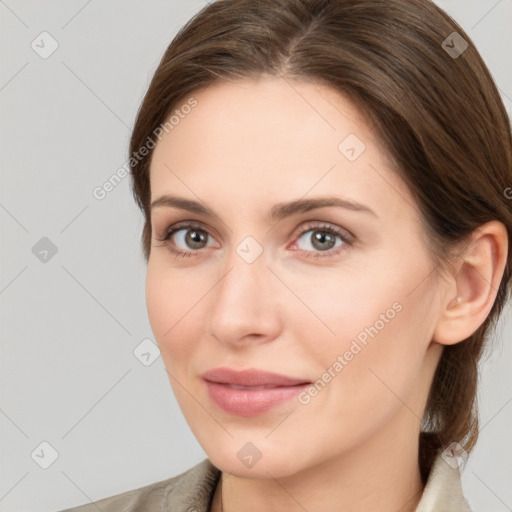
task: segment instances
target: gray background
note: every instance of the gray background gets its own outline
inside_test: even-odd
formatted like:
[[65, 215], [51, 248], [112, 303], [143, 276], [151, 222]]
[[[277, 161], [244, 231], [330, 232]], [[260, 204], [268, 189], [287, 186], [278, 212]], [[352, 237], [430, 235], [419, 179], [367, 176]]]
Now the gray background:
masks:
[[[0, 94], [2, 121], [0, 212], [3, 254], [0, 283], [2, 342], [0, 396], [1, 457], [0, 476], [0, 510], [4, 512], [53, 511], [109, 496], [174, 476], [202, 460], [206, 456], [190, 431], [175, 400], [160, 356], [148, 367], [134, 356], [133, 350], [146, 338], [153, 339], [147, 316], [144, 295], [145, 265], [139, 244], [143, 218], [133, 202], [127, 177], [101, 201], [92, 197], [93, 188], [100, 186], [126, 161], [129, 133], [138, 107], [160, 57], [176, 32], [206, 1], [67, 0], [59, 1], [0, 0], [1, 45]], [[476, 511], [497, 512], [512, 510], [512, 437], [511, 306], [496, 330], [495, 349], [482, 366], [481, 409], [482, 428], [479, 442], [462, 476], [465, 492]], [[510, 113], [512, 109], [512, 1], [438, 1], [468, 31], [491, 69]], [[46, 52], [52, 43], [37, 36], [47, 30], [60, 46], [45, 60], [30, 47], [33, 40]], [[56, 255], [33, 252], [33, 247], [44, 250], [45, 236], [57, 247]], [[51, 450], [41, 442], [48, 442], [59, 456], [46, 470], [39, 466], [51, 462]]]

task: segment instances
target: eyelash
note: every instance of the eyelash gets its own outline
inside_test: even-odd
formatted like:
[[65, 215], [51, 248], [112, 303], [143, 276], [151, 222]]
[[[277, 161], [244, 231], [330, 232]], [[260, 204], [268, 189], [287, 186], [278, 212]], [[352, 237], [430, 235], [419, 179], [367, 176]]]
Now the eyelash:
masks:
[[[342, 240], [343, 244], [335, 249], [330, 249], [327, 251], [301, 251], [306, 253], [305, 257], [313, 258], [326, 257], [332, 257], [336, 256], [347, 247], [353, 246], [354, 240], [335, 226], [327, 224], [316, 224], [312, 223], [306, 225], [296, 237], [298, 241], [304, 234], [310, 231], [322, 231], [337, 236]], [[204, 232], [211, 236], [208, 232], [202, 225], [193, 222], [183, 221], [185, 222], [176, 224], [168, 228], [164, 233], [162, 237], [156, 237], [157, 240], [168, 246], [168, 250], [174, 255], [184, 257], [189, 257], [198, 255], [202, 249], [196, 250], [185, 251], [177, 250], [168, 243], [173, 235], [177, 232], [183, 230], [199, 230]], [[325, 255], [321, 253], [326, 253]]]

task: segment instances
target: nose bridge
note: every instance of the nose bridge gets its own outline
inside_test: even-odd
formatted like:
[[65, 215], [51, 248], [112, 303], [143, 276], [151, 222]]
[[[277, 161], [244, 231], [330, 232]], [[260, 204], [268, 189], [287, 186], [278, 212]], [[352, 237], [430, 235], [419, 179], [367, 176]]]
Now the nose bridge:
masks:
[[249, 236], [243, 239], [238, 245], [234, 246], [230, 255], [226, 258], [224, 276], [218, 285], [216, 304], [223, 302], [234, 310], [240, 305], [245, 305], [245, 309], [256, 307], [259, 301], [264, 298], [266, 289], [268, 292], [268, 287], [262, 285], [268, 278], [270, 273], [267, 267], [267, 261], [263, 247], [253, 237]]
[[210, 331], [218, 338], [225, 341], [235, 341], [249, 334], [260, 334], [269, 335], [276, 324], [276, 315], [274, 287], [270, 281], [275, 278], [267, 267], [268, 261], [264, 248], [254, 237], [246, 236], [238, 245], [234, 246], [226, 261], [214, 292], [210, 320]]

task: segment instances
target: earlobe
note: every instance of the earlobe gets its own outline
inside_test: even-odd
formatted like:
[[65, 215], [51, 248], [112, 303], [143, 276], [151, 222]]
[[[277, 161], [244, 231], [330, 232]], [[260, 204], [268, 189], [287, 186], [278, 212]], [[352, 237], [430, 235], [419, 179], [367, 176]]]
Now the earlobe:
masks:
[[450, 289], [446, 292], [444, 301], [441, 305], [439, 319], [431, 341], [444, 345], [452, 345], [467, 339], [480, 327], [487, 317], [495, 301], [503, 275], [506, 264], [508, 251], [508, 239], [506, 229], [503, 224], [497, 221], [490, 221], [473, 232], [470, 243], [459, 257], [452, 276]]

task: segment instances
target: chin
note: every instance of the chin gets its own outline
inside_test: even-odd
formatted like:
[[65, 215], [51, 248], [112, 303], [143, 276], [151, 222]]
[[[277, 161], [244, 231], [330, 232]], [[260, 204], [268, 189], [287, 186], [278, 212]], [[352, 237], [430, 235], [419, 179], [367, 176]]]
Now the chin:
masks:
[[302, 465], [296, 456], [284, 447], [274, 446], [270, 440], [253, 442], [244, 440], [230, 439], [226, 444], [202, 447], [215, 467], [226, 473], [242, 478], [252, 478], [263, 479], [288, 477], [300, 471]]

